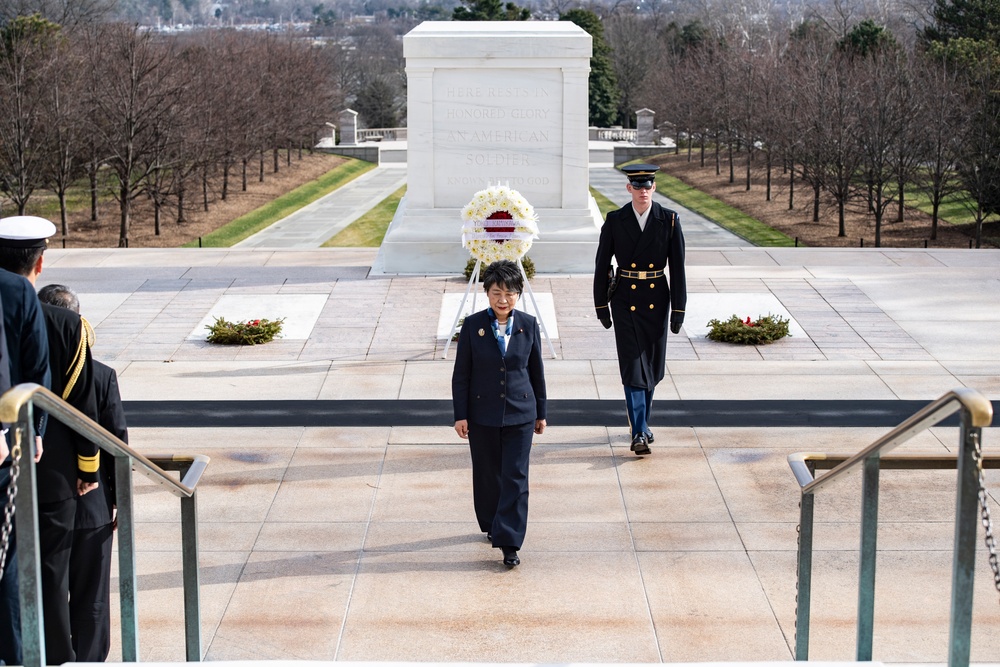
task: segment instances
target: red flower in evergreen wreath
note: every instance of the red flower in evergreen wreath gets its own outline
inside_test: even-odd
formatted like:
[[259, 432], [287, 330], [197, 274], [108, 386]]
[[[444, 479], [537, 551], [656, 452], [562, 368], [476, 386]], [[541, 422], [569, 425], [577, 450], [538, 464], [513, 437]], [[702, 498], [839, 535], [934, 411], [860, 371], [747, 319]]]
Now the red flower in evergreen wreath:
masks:
[[517, 261], [530, 249], [533, 239], [538, 237], [538, 228], [534, 210], [521, 194], [507, 186], [496, 185], [477, 192], [461, 212], [463, 221], [462, 236], [463, 245], [473, 257], [487, 264], [502, 259]]

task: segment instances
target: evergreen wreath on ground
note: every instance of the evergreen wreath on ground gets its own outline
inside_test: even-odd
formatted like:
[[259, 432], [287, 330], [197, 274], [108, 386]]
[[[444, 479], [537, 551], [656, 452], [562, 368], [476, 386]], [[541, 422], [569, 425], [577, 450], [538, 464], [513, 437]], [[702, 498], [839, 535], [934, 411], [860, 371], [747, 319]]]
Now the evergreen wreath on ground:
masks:
[[760, 316], [753, 322], [749, 316], [744, 319], [735, 314], [725, 322], [715, 318], [708, 322], [710, 330], [707, 336], [711, 340], [736, 344], [750, 345], [769, 344], [784, 337], [789, 335], [789, 320], [775, 315]]
[[275, 320], [261, 319], [249, 320], [245, 322], [230, 322], [218, 316], [212, 325], [205, 325], [210, 332], [207, 338], [208, 343], [227, 345], [255, 345], [269, 342], [279, 335], [285, 318]]

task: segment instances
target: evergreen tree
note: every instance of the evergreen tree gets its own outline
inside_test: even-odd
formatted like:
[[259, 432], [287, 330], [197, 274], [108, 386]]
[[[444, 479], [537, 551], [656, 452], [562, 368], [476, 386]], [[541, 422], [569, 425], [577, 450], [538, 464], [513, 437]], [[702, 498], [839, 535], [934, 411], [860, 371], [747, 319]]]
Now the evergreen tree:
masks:
[[988, 42], [1000, 47], [1000, 0], [935, 0], [933, 12], [934, 23], [924, 29], [923, 36], [926, 41], [932, 43], [946, 43], [957, 38], [962, 38]]
[[500, 0], [462, 0], [464, 6], [458, 6], [453, 10], [452, 20], [461, 21], [524, 21], [530, 19], [531, 13], [529, 9], [520, 7], [511, 1], [504, 3]]
[[896, 40], [890, 32], [870, 19], [866, 19], [855, 25], [839, 43], [841, 49], [851, 54], [866, 57], [872, 53], [879, 50], [896, 46]]
[[971, 116], [964, 140], [964, 155], [958, 164], [959, 177], [970, 198], [970, 209], [976, 218], [976, 247], [980, 247], [984, 219], [991, 214], [1000, 214], [1000, 0], [935, 0], [934, 24], [924, 29], [923, 36], [932, 55], [955, 64], [967, 76]]
[[598, 16], [589, 10], [581, 9], [574, 9], [560, 16], [560, 20], [570, 21], [588, 32], [592, 37], [593, 49], [590, 63], [591, 69], [589, 76], [589, 125], [600, 127], [607, 127], [613, 124], [617, 114], [617, 108], [620, 95], [610, 55], [611, 49], [605, 41], [603, 27]]
[[983, 222], [987, 216], [1000, 213], [1000, 0], [935, 0], [934, 24], [924, 29], [923, 36], [932, 55], [949, 61], [966, 73], [972, 115], [964, 139], [964, 154], [958, 165], [958, 174], [970, 199], [969, 209], [974, 214], [976, 223], [976, 248], [981, 244]]

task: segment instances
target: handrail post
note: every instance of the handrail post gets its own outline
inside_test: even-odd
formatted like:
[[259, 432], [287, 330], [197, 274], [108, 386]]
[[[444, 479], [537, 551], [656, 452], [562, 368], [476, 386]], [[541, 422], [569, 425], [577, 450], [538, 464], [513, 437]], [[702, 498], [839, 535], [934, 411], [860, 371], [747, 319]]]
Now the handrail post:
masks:
[[860, 662], [872, 661], [875, 583], [877, 543], [880, 459], [877, 453], [866, 458], [863, 465], [863, 489], [859, 571], [857, 634], [856, 641], [856, 660]]
[[138, 662], [138, 637], [139, 633], [136, 601], [137, 597], [137, 574], [135, 548], [134, 517], [134, 501], [132, 480], [131, 461], [129, 457], [115, 455], [115, 474], [118, 535], [120, 608], [120, 616], [123, 662]]
[[813, 550], [814, 494], [809, 493], [800, 495], [800, 513], [797, 564], [797, 588], [795, 638], [795, 660], [802, 661], [808, 660], [811, 593], [811, 579]]
[[970, 659], [974, 570], [978, 521], [979, 468], [975, 459], [976, 447], [981, 441], [982, 428], [972, 426], [971, 415], [967, 409], [963, 409], [960, 418], [960, 438], [957, 468], [958, 472], [951, 605], [951, 615], [948, 667], [968, 667]]
[[45, 387], [31, 383], [23, 383], [0, 394], [0, 421], [13, 425], [21, 477], [21, 487], [15, 499], [17, 513], [16, 522], [20, 551], [15, 553], [18, 571], [24, 667], [43, 667], [46, 663], [42, 601], [37, 498], [37, 479], [34, 466], [35, 440], [33, 425], [33, 408], [38, 407], [114, 457], [119, 532], [119, 584], [121, 601], [122, 662], [138, 662], [138, 619], [136, 611], [137, 581], [132, 474], [133, 466], [182, 499], [182, 535], [188, 542], [183, 548], [187, 650], [189, 660], [200, 660], [201, 653], [197, 538], [195, 490], [209, 460], [206, 456], [167, 458], [163, 464], [176, 471], [177, 461], [182, 461], [183, 477], [180, 482], [145, 456], [132, 448]]
[[201, 662], [201, 646], [199, 588], [198, 538], [196, 492], [189, 497], [181, 498], [182, 561], [185, 617], [186, 659], [189, 662]]
[[41, 564], [37, 501], [37, 479], [34, 459], [36, 450], [32, 405], [28, 403], [20, 408], [17, 423], [11, 426], [15, 438], [20, 438], [21, 448], [20, 467], [16, 500], [15, 525], [16, 529], [19, 597], [21, 616], [22, 658], [24, 667], [44, 667], [46, 660], [44, 637], [44, 624], [41, 589]]

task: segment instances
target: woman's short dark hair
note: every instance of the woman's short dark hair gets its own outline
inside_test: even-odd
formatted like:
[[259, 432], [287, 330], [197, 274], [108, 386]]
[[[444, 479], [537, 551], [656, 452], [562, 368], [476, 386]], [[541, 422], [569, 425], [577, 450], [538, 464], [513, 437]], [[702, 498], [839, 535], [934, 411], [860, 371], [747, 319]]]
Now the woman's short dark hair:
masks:
[[510, 260], [499, 260], [488, 265], [483, 273], [484, 291], [489, 291], [495, 284], [517, 292], [519, 295], [523, 290], [523, 279], [521, 271], [516, 263]]

